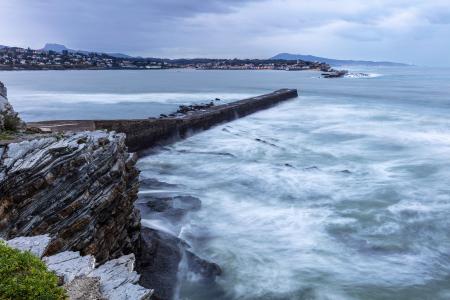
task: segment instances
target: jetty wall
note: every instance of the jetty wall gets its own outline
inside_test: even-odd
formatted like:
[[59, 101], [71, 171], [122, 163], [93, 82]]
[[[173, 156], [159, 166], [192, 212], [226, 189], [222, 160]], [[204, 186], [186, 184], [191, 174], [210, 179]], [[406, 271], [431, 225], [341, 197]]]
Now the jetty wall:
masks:
[[298, 93], [296, 89], [282, 89], [271, 93], [238, 101], [226, 104], [214, 106], [202, 111], [197, 111], [191, 112], [181, 117], [176, 117], [122, 120], [94, 120], [72, 121], [50, 121], [46, 122], [30, 123], [28, 127], [37, 127], [47, 131], [58, 132], [91, 130], [105, 130], [118, 132], [126, 134], [126, 144], [131, 152], [141, 151], [152, 147], [160, 143], [184, 138], [198, 131], [205, 130], [213, 126], [239, 118], [270, 107], [287, 100], [297, 97]]

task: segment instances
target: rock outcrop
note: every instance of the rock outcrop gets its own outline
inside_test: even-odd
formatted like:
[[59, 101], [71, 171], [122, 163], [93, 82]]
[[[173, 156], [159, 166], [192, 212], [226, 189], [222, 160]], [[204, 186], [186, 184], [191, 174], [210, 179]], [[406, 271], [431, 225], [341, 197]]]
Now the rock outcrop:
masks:
[[199, 280], [207, 282], [214, 281], [222, 272], [221, 268], [216, 264], [199, 257], [187, 242], [179, 237], [180, 230], [186, 222], [189, 215], [201, 209], [201, 199], [175, 191], [180, 187], [172, 184], [161, 182], [155, 179], [141, 178], [141, 186], [146, 192], [139, 195], [138, 205], [144, 218], [141, 234], [140, 250], [137, 255], [137, 269], [140, 274], [140, 284], [145, 287], [155, 289], [153, 298], [157, 300], [168, 300], [176, 298], [180, 281], [192, 274]]
[[137, 157], [127, 152], [124, 134], [97, 131], [45, 137], [11, 144], [0, 147], [0, 237], [8, 239], [20, 236], [30, 236], [47, 234], [52, 238], [44, 255], [50, 255], [69, 250], [78, 251], [83, 255], [93, 255], [99, 263], [135, 252], [138, 247], [140, 224], [139, 212], [134, 206], [138, 190], [138, 172], [135, 166]]
[[14, 131], [21, 127], [22, 127], [22, 122], [18, 116], [18, 115], [14, 110], [12, 106], [9, 102], [7, 98], [7, 89], [1, 81], [0, 83], [0, 132], [6, 130], [10, 131]]
[[134, 270], [135, 260], [134, 253], [111, 260], [96, 268], [95, 266], [96, 262], [94, 257], [90, 255], [85, 256], [81, 256], [79, 252], [67, 251], [50, 256], [42, 257], [42, 253], [50, 246], [50, 239], [48, 235], [42, 235], [31, 237], [20, 237], [7, 241], [8, 245], [22, 251], [30, 251], [35, 255], [43, 259], [49, 270], [53, 271], [61, 280], [68, 295], [70, 300], [101, 300], [105, 299], [114, 300], [149, 300], [154, 291], [147, 289], [137, 284], [140, 277]]

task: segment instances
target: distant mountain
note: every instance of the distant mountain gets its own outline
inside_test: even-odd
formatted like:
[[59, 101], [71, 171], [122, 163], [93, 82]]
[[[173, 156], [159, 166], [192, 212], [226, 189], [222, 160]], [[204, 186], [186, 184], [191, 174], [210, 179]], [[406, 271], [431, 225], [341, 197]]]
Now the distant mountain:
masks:
[[[119, 53], [106, 53], [109, 55], [113, 57], [120, 58], [132, 58], [134, 57], [125, 54]], [[136, 57], [139, 58], [141, 57]]]
[[76, 52], [75, 50], [69, 49], [65, 46], [60, 44], [47, 43], [41, 50], [46, 51], [52, 51], [60, 53], [65, 50], [69, 51], [70, 52]]
[[[65, 50], [71, 53], [78, 53], [87, 54], [92, 53], [95, 51], [76, 50], [70, 49], [68, 48], [64, 45], [52, 43], [48, 43], [40, 50], [47, 51], [53, 51], [58, 53], [62, 53]], [[130, 56], [125, 54], [119, 53], [105, 53], [105, 54], [118, 58], [133, 58]]]
[[280, 53], [270, 59], [285, 60], [299, 60], [317, 62], [321, 62], [326, 63], [333, 66], [352, 65], [377, 66], [409, 66], [408, 64], [392, 62], [376, 61], [351, 60], [346, 60], [332, 59], [320, 57], [309, 55], [293, 54], [287, 53]]

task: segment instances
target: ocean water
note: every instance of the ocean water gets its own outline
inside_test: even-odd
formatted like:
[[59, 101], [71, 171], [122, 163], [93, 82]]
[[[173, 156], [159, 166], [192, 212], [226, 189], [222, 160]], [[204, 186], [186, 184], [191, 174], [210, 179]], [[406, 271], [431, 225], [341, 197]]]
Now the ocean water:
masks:
[[[320, 79], [315, 72], [216, 71], [24, 72], [0, 73], [0, 80], [8, 85], [11, 102], [27, 120], [94, 117], [144, 117], [171, 110], [179, 103], [188, 103], [218, 97], [227, 101], [286, 87], [299, 89], [299, 97], [272, 108], [214, 128], [160, 149], [138, 161], [143, 177], [180, 185], [179, 193], [200, 197], [203, 209], [190, 215], [178, 234], [189, 242], [196, 253], [219, 264], [225, 272], [213, 283], [205, 283], [188, 274], [181, 279], [178, 298], [195, 300], [224, 299], [450, 299], [450, 69], [409, 67], [353, 70], [371, 73], [366, 77], [355, 76], [341, 79]], [[146, 219], [143, 224], [152, 224], [152, 220]]]

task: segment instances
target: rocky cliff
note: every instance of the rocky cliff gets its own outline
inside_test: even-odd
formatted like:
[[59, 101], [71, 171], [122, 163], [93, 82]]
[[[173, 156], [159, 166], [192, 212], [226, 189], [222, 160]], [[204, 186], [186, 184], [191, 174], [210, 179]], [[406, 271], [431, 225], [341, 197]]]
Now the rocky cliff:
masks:
[[3, 130], [13, 131], [20, 127], [22, 123], [18, 115], [13, 109], [7, 98], [7, 89], [1, 81], [0, 83], [0, 132], [5, 131]]
[[134, 202], [137, 198], [138, 186], [138, 172], [135, 166], [136, 156], [128, 153], [125, 144], [125, 135], [98, 131], [64, 135], [43, 137], [5, 145], [0, 147], [0, 237], [8, 239], [18, 236], [30, 236], [44, 234], [49, 234], [52, 239], [44, 255], [49, 255], [68, 250], [79, 251], [83, 255], [93, 255], [98, 263], [137, 251], [139, 241], [140, 219], [139, 211], [134, 208]]

